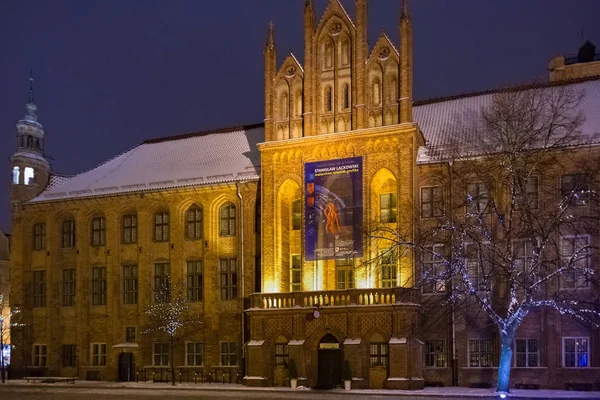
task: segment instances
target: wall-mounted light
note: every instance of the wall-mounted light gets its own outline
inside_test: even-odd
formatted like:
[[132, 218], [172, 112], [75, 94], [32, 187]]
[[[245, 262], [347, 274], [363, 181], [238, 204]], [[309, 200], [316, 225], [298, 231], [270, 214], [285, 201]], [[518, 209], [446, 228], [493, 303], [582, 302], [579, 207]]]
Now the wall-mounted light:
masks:
[[208, 248], [208, 241], [206, 241], [204, 242], [205, 248]]
[[140, 246], [138, 250], [140, 254], [141, 252], [142, 254], [142, 247]]

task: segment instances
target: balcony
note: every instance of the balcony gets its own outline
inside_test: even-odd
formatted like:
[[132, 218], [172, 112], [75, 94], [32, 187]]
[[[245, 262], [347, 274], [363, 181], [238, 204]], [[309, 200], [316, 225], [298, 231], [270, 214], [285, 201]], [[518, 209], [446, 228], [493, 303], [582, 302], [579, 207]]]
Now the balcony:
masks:
[[416, 304], [418, 291], [410, 288], [395, 287], [393, 288], [375, 288], [321, 291], [288, 292], [286, 293], [255, 293], [250, 296], [250, 309], [285, 309], [297, 307], [306, 308], [318, 306], [323, 307], [346, 306], [363, 306], [382, 305], [405, 304]]

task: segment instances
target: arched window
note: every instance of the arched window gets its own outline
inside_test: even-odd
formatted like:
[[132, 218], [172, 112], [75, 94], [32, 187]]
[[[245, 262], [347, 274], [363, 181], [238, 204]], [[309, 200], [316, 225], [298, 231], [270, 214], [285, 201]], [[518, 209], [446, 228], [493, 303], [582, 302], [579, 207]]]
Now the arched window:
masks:
[[346, 84], [344, 86], [344, 92], [343, 107], [344, 109], [348, 109], [349, 107], [349, 86], [350, 85]]
[[300, 230], [302, 225], [302, 221], [301, 217], [302, 213], [302, 206], [301, 199], [300, 201], [299, 199], [292, 202], [292, 230]]
[[71, 248], [75, 247], [75, 221], [70, 219], [64, 221], [62, 225], [62, 248]]
[[234, 236], [236, 229], [236, 209], [234, 203], [227, 203], [221, 207], [219, 212], [220, 224], [220, 229], [219, 236]]
[[33, 146], [33, 140], [32, 136], [27, 136], [27, 146], [28, 148], [32, 148]]
[[137, 243], [137, 214], [128, 214], [123, 216], [122, 221], [122, 242], [125, 244], [130, 244]]
[[160, 211], [154, 214], [154, 241], [160, 242], [169, 240], [169, 213], [164, 211]]
[[186, 214], [186, 239], [198, 239], [202, 238], [203, 228], [203, 211], [198, 205], [192, 205], [188, 210]]
[[341, 55], [342, 65], [346, 67], [349, 63], [350, 57], [350, 47], [348, 39], [344, 39], [341, 46]]
[[92, 246], [104, 246], [105, 244], [106, 229], [105, 224], [105, 218], [100, 216], [92, 219], [91, 230], [91, 242]]
[[26, 185], [30, 185], [34, 184], [34, 169], [31, 167], [25, 167], [24, 172], [24, 184]]
[[13, 167], [13, 184], [19, 184], [20, 174], [20, 169], [18, 166], [14, 166], [16, 167]]
[[372, 100], [374, 105], [380, 105], [381, 103], [381, 87], [380, 83], [378, 79], [377, 79], [373, 82], [372, 93]]
[[325, 44], [324, 51], [324, 67], [325, 69], [329, 69], [333, 67], [333, 46], [331, 42], [329, 42]]
[[283, 93], [281, 97], [281, 117], [284, 118], [288, 118], [289, 114], [289, 102], [288, 95], [287, 93]]
[[332, 88], [329, 86], [327, 86], [325, 90], [325, 111], [327, 112], [331, 112], [332, 110]]
[[296, 114], [297, 117], [301, 117], [302, 115], [303, 100], [301, 91], [298, 91], [296, 94], [295, 106]]

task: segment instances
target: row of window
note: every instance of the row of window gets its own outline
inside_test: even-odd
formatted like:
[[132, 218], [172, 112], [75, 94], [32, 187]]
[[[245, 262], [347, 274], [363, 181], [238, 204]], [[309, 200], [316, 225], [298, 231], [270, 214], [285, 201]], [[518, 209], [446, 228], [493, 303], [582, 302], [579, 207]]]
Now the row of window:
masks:
[[[219, 274], [220, 296], [222, 300], [236, 299], [238, 295], [238, 275], [236, 258], [220, 259]], [[203, 264], [201, 260], [187, 261], [186, 272], [186, 288], [188, 301], [203, 301], [204, 277]], [[124, 304], [138, 304], [138, 265], [122, 265], [122, 296]], [[170, 263], [154, 263], [154, 301], [159, 302], [169, 301], [170, 295]], [[98, 266], [92, 268], [92, 306], [106, 305], [107, 297], [107, 280], [106, 267]], [[60, 289], [62, 306], [67, 307], [75, 306], [76, 290], [76, 270], [72, 268], [62, 270]], [[34, 270], [32, 286], [34, 307], [46, 307], [46, 270]]]
[[[203, 209], [197, 206], [193, 206], [188, 209], [185, 218], [185, 238], [191, 240], [203, 238]], [[219, 209], [219, 236], [234, 236], [236, 232], [236, 208], [234, 204], [228, 202]], [[159, 242], [169, 241], [170, 235], [170, 214], [164, 211], [160, 211], [154, 214], [153, 223], [153, 240]], [[121, 218], [121, 243], [126, 244], [138, 243], [138, 220], [136, 214], [127, 214]], [[104, 246], [106, 242], [106, 218], [98, 216], [91, 220], [90, 242], [92, 246]], [[66, 248], [76, 247], [76, 225], [73, 219], [63, 221], [61, 229], [61, 247]], [[44, 223], [38, 223], [33, 226], [33, 250], [42, 250], [46, 248], [46, 228]]]
[[[185, 347], [185, 366], [204, 366], [204, 342], [186, 342]], [[220, 342], [220, 366], [238, 366], [238, 358], [237, 343], [233, 342]], [[152, 346], [153, 351], [152, 360], [152, 365], [157, 366], [170, 366], [169, 355], [169, 342], [154, 342]], [[106, 366], [107, 356], [107, 347], [106, 343], [92, 343], [90, 346], [90, 359], [89, 361], [91, 366]], [[73, 344], [63, 344], [61, 350], [61, 362], [63, 367], [77, 367], [77, 347]], [[47, 364], [47, 346], [43, 344], [34, 344], [32, 351], [32, 365], [36, 367], [45, 367]], [[131, 329], [135, 330], [135, 328], [126, 328]]]
[[[562, 337], [562, 366], [570, 368], [583, 368], [591, 366], [589, 362], [590, 357], [589, 338], [585, 337]], [[513, 367], [526, 368], [540, 367], [540, 356], [539, 343], [538, 339], [530, 338], [519, 338], [514, 340]], [[469, 339], [468, 344], [468, 367], [492, 367], [492, 341], [489, 339]], [[424, 367], [447, 367], [447, 352], [445, 340], [426, 340], [424, 347]]]

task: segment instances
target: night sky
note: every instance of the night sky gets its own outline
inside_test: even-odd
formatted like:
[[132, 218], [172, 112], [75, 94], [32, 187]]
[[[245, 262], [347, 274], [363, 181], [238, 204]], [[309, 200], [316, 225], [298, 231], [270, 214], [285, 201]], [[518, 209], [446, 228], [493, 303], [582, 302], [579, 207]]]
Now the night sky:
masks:
[[[303, 0], [106, 0], [102, 1], [60, 0], [49, 1], [3, 0], [0, 4], [0, 156], [4, 161], [4, 172], [0, 176], [0, 228], [6, 231], [10, 228], [8, 194], [10, 175], [8, 159], [16, 148], [16, 122], [24, 116], [24, 104], [27, 99], [29, 70], [33, 68], [39, 120], [46, 129], [46, 149], [56, 173], [76, 173], [86, 170], [146, 139], [214, 128], [261, 122], [263, 118], [263, 48], [269, 19], [275, 23], [278, 58], [280, 62], [290, 50], [303, 60], [302, 28]], [[417, 100], [495, 88], [511, 84], [527, 83], [536, 78], [546, 79], [548, 61], [553, 55], [576, 53], [582, 35], [600, 46], [600, 0], [411, 0], [414, 41], [414, 95]], [[381, 30], [385, 30], [397, 46], [400, 0], [371, 0], [369, 6], [369, 43], [373, 46]], [[317, 22], [329, 1], [317, 0]], [[342, 0], [349, 14], [354, 18], [354, 1]]]

